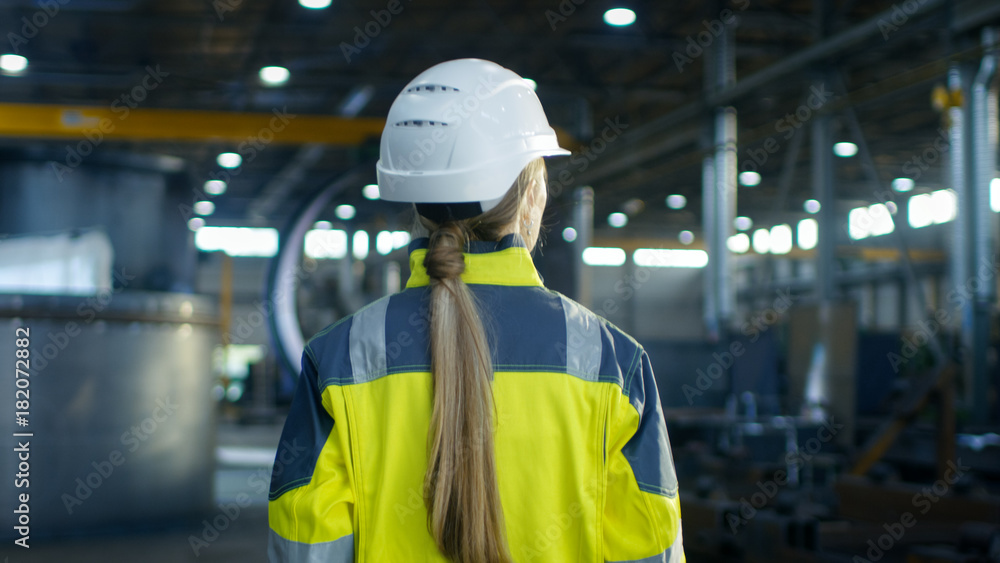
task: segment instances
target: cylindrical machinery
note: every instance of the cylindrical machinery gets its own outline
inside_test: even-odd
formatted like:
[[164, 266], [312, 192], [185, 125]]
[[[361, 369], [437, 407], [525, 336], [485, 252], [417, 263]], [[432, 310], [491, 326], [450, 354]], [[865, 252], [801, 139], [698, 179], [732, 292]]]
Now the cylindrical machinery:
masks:
[[[214, 407], [211, 395], [211, 354], [219, 339], [213, 302], [191, 295], [126, 291], [80, 296], [0, 295], [0, 416], [4, 430], [0, 437], [0, 472], [4, 476], [0, 492], [2, 507], [19, 507], [22, 493], [28, 495], [26, 518], [9, 508], [0, 513], [0, 538], [17, 537], [19, 521], [28, 520], [31, 537], [72, 534], [113, 527], [150, 526], [207, 511], [212, 507], [215, 436]], [[27, 376], [15, 377], [16, 350], [29, 350]], [[17, 389], [29, 392], [20, 394], [25, 403], [14, 403]], [[15, 383], [19, 379], [28, 379], [29, 385]]]

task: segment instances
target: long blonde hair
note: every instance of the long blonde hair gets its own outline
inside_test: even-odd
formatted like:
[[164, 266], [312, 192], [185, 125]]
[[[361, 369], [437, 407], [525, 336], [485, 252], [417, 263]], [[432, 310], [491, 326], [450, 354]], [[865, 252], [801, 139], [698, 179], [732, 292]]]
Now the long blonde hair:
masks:
[[436, 223], [424, 217], [419, 217], [430, 238], [424, 265], [430, 278], [430, 338], [434, 393], [433, 408], [428, 437], [428, 466], [424, 482], [424, 498], [428, 513], [428, 527], [440, 551], [455, 563], [508, 563], [512, 560], [506, 540], [504, 517], [498, 488], [493, 438], [492, 358], [483, 323], [472, 294], [461, 278], [465, 268], [463, 252], [468, 241], [475, 240], [497, 241], [513, 223], [526, 241], [527, 233], [522, 232], [522, 217], [527, 205], [527, 193], [533, 180], [544, 182], [545, 164], [540, 157], [526, 166], [504, 198], [491, 210], [471, 219]]

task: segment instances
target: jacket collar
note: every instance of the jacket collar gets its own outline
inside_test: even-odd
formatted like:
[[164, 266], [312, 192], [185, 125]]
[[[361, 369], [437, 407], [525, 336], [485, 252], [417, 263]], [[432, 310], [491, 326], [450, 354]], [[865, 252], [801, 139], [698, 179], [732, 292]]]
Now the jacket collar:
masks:
[[[466, 268], [461, 277], [466, 284], [479, 284], [509, 286], [543, 286], [542, 281], [534, 266], [532, 259], [520, 236], [516, 234], [505, 235], [500, 241], [470, 241], [464, 253]], [[421, 287], [429, 285], [430, 279], [423, 264], [427, 251], [429, 239], [425, 237], [413, 240], [409, 245], [411, 274], [405, 288]]]

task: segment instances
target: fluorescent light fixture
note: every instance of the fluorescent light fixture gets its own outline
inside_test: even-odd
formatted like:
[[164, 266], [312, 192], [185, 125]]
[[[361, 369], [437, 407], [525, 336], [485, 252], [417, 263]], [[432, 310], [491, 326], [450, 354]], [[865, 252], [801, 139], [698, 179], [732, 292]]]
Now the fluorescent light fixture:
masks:
[[215, 204], [212, 202], [207, 200], [203, 200], [195, 203], [193, 207], [194, 212], [199, 215], [206, 216], [212, 215], [215, 210]]
[[189, 229], [192, 231], [197, 231], [205, 226], [205, 220], [200, 217], [194, 217], [189, 220], [187, 224]]
[[307, 231], [305, 238], [304, 245], [304, 249], [306, 256], [315, 259], [337, 259], [344, 258], [347, 254], [348, 247], [347, 234], [344, 230], [314, 230]]
[[900, 177], [894, 179], [891, 183], [892, 188], [896, 191], [901, 192], [908, 192], [912, 190], [915, 186], [915, 182], [911, 179], [906, 177]]
[[661, 249], [639, 248], [633, 254], [633, 260], [636, 265], [646, 267], [702, 268], [708, 264], [708, 254], [704, 250], [690, 249]]
[[633, 10], [626, 8], [614, 8], [606, 11], [604, 14], [603, 18], [606, 24], [616, 27], [623, 27], [633, 24], [636, 20], [636, 15]]
[[204, 183], [203, 188], [206, 194], [214, 196], [224, 194], [227, 189], [227, 182], [220, 180], [209, 180]]
[[608, 215], [608, 222], [611, 227], [616, 228], [620, 228], [625, 226], [628, 222], [628, 216], [624, 213], [619, 212], [615, 212]]
[[330, 221], [321, 220], [316, 222], [315, 221], [313, 228], [317, 230], [331, 230], [333, 225]]
[[687, 201], [685, 196], [678, 194], [672, 194], [667, 197], [665, 201], [667, 206], [671, 209], [677, 210], [682, 209], [686, 206]]
[[335, 209], [335, 215], [340, 219], [345, 221], [354, 218], [356, 214], [356, 210], [354, 206], [347, 204], [338, 205]]
[[819, 212], [821, 208], [821, 205], [819, 201], [814, 199], [809, 199], [804, 202], [803, 207], [806, 212], [811, 214], [815, 214]]
[[931, 192], [931, 203], [933, 211], [933, 220], [935, 224], [939, 224], [951, 221], [955, 219], [957, 215], [957, 193], [953, 190], [947, 189]]
[[727, 238], [727, 247], [731, 252], [742, 254], [747, 252], [751, 246], [749, 236], [745, 233], [738, 233]]
[[753, 233], [752, 244], [753, 249], [759, 254], [767, 254], [770, 250], [770, 233], [768, 229], [762, 229], [758, 229]]
[[22, 73], [28, 65], [28, 60], [23, 56], [15, 54], [4, 54], [0, 56], [0, 69], [6, 74], [14, 75]]
[[376, 200], [380, 198], [380, 193], [379, 188], [377, 184], [369, 184], [364, 186], [362, 190], [363, 197], [369, 200]]
[[537, 90], [537, 82], [534, 80], [530, 78], [523, 78], [523, 79], [532, 90], [535, 91]]
[[355, 259], [359, 260], [363, 260], [368, 257], [370, 244], [369, 243], [369, 236], [367, 232], [363, 230], [354, 231], [352, 247], [352, 253]]
[[844, 158], [852, 157], [856, 155], [858, 151], [858, 146], [852, 142], [838, 142], [833, 145], [833, 151], [836, 156]]
[[745, 171], [738, 174], [738, 179], [740, 184], [747, 187], [753, 187], [759, 185], [761, 181], [761, 176], [758, 172], [752, 171]]
[[392, 231], [393, 247], [394, 249], [403, 248], [407, 246], [410, 242], [411, 238], [409, 231]]
[[770, 252], [773, 254], [786, 254], [791, 251], [793, 244], [793, 235], [791, 227], [787, 224], [774, 225], [770, 230], [769, 242], [770, 244]]
[[737, 216], [734, 220], [734, 226], [737, 230], [741, 231], [745, 231], [750, 229], [753, 225], [753, 221], [749, 217], [743, 216]]
[[679, 233], [678, 239], [682, 244], [687, 245], [691, 244], [694, 240], [694, 233], [688, 230], [684, 230]]
[[284, 85], [290, 79], [290, 73], [288, 69], [280, 66], [264, 66], [259, 71], [259, 78], [262, 84], [266, 86], [273, 87]]
[[852, 209], [848, 214], [848, 235], [855, 240], [891, 233], [894, 229], [894, 224], [889, 208], [884, 204], [878, 203], [870, 206]]
[[589, 247], [583, 250], [582, 257], [584, 264], [592, 266], [621, 266], [626, 261], [626, 254], [623, 249], [614, 247]]
[[389, 231], [380, 231], [376, 237], [376, 249], [379, 255], [386, 255], [392, 252], [394, 249], [392, 233]]
[[326, 8], [330, 6], [333, 0], [299, 0], [299, 4], [303, 7], [309, 9], [322, 9]]
[[990, 184], [990, 203], [992, 211], [996, 212], [1000, 212], [1000, 178], [994, 178]]
[[818, 223], [816, 219], [810, 218], [800, 220], [797, 226], [797, 238], [798, 246], [804, 250], [809, 250], [815, 248], [818, 242]]
[[196, 230], [195, 244], [198, 249], [206, 252], [215, 251], [222, 251], [231, 256], [272, 257], [277, 254], [278, 249], [279, 235], [277, 230], [273, 228], [231, 227], [206, 227]]
[[577, 231], [572, 227], [567, 227], [563, 229], [562, 234], [563, 239], [567, 242], [572, 242], [576, 240], [577, 236]]
[[238, 168], [242, 163], [242, 157], [238, 153], [230, 152], [225, 152], [218, 155], [216, 160], [218, 165], [224, 168], [233, 169]]

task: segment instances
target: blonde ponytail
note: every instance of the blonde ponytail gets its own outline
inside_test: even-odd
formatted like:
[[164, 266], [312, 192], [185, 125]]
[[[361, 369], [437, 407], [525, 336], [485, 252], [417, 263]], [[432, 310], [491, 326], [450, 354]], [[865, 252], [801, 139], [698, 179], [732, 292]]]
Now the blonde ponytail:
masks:
[[525, 168], [505, 198], [492, 210], [473, 219], [436, 224], [421, 217], [430, 238], [424, 265], [430, 278], [430, 349], [434, 388], [434, 402], [428, 438], [428, 467], [424, 483], [424, 496], [428, 514], [428, 527], [440, 551], [454, 563], [508, 563], [512, 561], [506, 541], [504, 517], [498, 489], [493, 437], [492, 357], [483, 323], [471, 292], [460, 276], [465, 270], [463, 251], [470, 240], [499, 240], [503, 229], [513, 224], [519, 226], [527, 189], [532, 179], [544, 180], [544, 162], [538, 158]]

